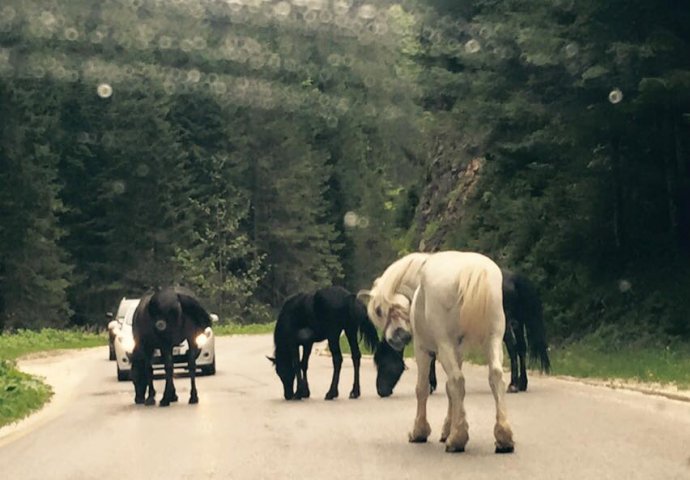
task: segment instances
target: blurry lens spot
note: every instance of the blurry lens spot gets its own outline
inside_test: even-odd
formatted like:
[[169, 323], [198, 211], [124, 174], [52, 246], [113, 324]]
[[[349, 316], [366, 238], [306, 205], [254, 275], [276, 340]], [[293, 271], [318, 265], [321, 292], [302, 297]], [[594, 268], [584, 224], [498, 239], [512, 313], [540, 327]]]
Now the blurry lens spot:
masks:
[[275, 5], [273, 9], [275, 14], [279, 17], [287, 17], [290, 15], [292, 8], [289, 2], [285, 1], [281, 1]]
[[113, 91], [111, 86], [107, 83], [103, 83], [98, 85], [97, 89], [97, 93], [99, 97], [104, 98], [108, 98], [112, 95]]
[[370, 20], [376, 17], [376, 9], [375, 7], [371, 5], [365, 4], [360, 7], [358, 11], [358, 16], [363, 19], [366, 20]]
[[480, 51], [481, 47], [480, 43], [476, 40], [472, 39], [465, 43], [465, 51], [468, 53], [476, 53]]
[[631, 290], [632, 286], [631, 282], [627, 280], [619, 280], [618, 285], [619, 291], [623, 293], [627, 292]]
[[579, 48], [577, 44], [575, 43], [570, 43], [565, 47], [565, 51], [566, 57], [571, 58], [577, 56], [579, 52]]
[[123, 181], [117, 180], [119, 181], [114, 181], [112, 185], [112, 189], [113, 193], [118, 195], [124, 193], [126, 189], [126, 185]]
[[150, 171], [150, 167], [148, 165], [144, 164], [140, 164], [136, 169], [135, 174], [140, 177], [144, 177], [148, 175]]
[[344, 226], [348, 228], [353, 228], [357, 226], [359, 220], [359, 216], [355, 212], [351, 211], [348, 211], [344, 216], [343, 223], [344, 221]]
[[609, 93], [608, 98], [611, 104], [616, 104], [620, 102], [621, 102], [623, 98], [623, 94], [621, 90], [617, 88], [615, 88]]

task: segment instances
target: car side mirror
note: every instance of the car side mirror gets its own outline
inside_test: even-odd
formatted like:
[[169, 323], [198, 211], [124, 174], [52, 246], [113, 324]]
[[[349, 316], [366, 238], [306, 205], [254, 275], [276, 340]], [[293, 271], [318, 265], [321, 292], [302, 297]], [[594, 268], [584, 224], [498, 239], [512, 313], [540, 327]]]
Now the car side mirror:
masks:
[[219, 321], [219, 316], [217, 314], [213, 314], [213, 313], [209, 315], [211, 319], [212, 323], [218, 323]]

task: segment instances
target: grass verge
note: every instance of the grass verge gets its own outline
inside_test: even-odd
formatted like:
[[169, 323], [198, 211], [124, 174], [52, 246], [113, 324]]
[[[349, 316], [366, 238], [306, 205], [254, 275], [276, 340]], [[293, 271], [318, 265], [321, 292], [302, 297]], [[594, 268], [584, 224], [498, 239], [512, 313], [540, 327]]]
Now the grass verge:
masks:
[[84, 348], [107, 344], [107, 337], [103, 334], [98, 334], [75, 330], [45, 329], [37, 332], [25, 330], [21, 330], [11, 334], [0, 335], [0, 427], [25, 417], [30, 413], [45, 404], [51, 397], [53, 393], [51, 387], [36, 378], [17, 370], [16, 365], [16, 358], [28, 354], [42, 351], [73, 348]]
[[[667, 345], [622, 345], [599, 338], [588, 337], [579, 341], [550, 348], [549, 354], [552, 367], [552, 374], [584, 378], [607, 380], [617, 379], [626, 381], [673, 385], [681, 389], [690, 389], [690, 344], [678, 343]], [[476, 349], [466, 355], [467, 361], [478, 364], [486, 364], [485, 355]], [[412, 345], [407, 345], [404, 356], [411, 359], [414, 355]], [[342, 352], [350, 352], [348, 342], [342, 336], [341, 346]], [[504, 358], [504, 367], [509, 368], [509, 359], [506, 352]], [[364, 354], [367, 348], [360, 346]]]
[[[107, 344], [107, 335], [76, 330], [44, 329], [40, 331], [20, 330], [14, 333], [0, 335], [0, 427], [21, 419], [44, 405], [51, 397], [53, 393], [51, 387], [36, 378], [17, 370], [16, 359], [27, 354], [56, 350], [94, 347]], [[215, 335], [260, 334], [273, 332], [275, 323], [244, 325], [228, 324], [214, 326]]]

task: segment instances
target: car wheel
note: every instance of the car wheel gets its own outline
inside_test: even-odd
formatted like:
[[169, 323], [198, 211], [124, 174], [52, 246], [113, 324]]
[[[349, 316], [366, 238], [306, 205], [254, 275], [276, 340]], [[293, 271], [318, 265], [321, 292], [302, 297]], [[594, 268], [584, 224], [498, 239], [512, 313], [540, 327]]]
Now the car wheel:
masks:
[[126, 381], [131, 380], [131, 378], [130, 371], [122, 370], [117, 365], [117, 377], [118, 381]]
[[214, 356], [213, 362], [210, 365], [202, 367], [201, 368], [202, 373], [205, 375], [214, 375], [216, 372], [216, 361]]

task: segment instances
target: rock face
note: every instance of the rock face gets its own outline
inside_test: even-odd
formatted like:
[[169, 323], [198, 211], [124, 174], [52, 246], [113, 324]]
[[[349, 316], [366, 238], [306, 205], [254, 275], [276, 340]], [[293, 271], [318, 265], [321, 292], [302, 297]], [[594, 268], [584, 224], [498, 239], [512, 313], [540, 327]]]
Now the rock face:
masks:
[[485, 158], [478, 156], [472, 157], [459, 145], [438, 142], [434, 149], [425, 181], [426, 187], [422, 193], [417, 211], [415, 235], [414, 241], [420, 251], [434, 252], [444, 248], [444, 242], [448, 231], [458, 225], [463, 219], [466, 201], [478, 193], [477, 188], [485, 162]]

